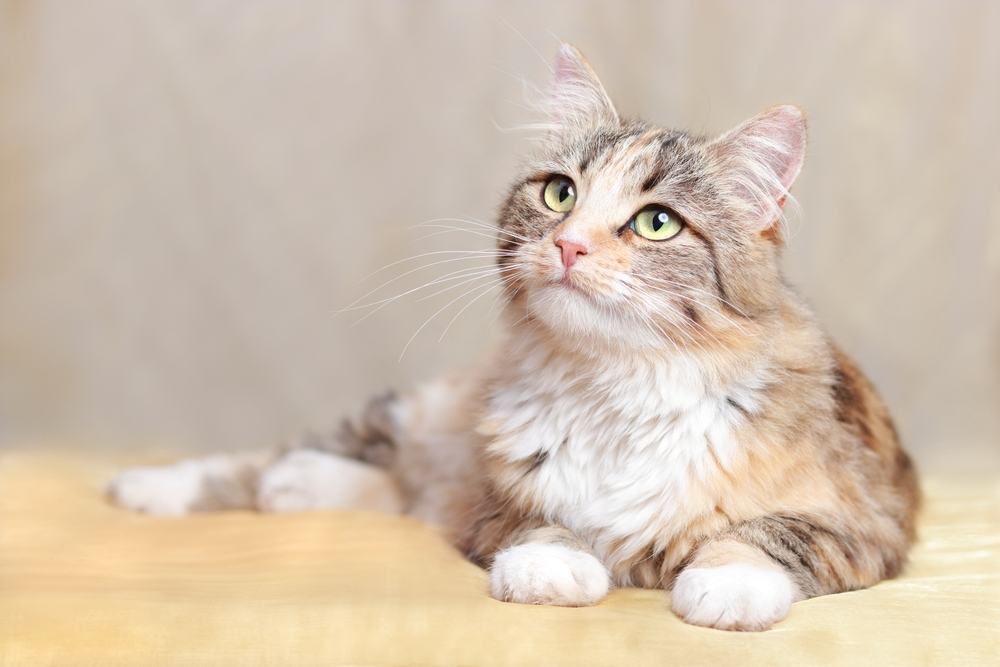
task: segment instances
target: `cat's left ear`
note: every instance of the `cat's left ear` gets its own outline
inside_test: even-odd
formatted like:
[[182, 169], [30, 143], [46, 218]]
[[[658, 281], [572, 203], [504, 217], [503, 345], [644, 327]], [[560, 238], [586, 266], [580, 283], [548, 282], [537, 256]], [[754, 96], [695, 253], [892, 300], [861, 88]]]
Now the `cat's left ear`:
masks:
[[546, 109], [551, 120], [560, 128], [577, 127], [588, 127], [618, 123], [618, 114], [599, 79], [581, 53], [572, 45], [562, 44], [554, 64], [553, 80], [548, 91]]
[[724, 180], [730, 184], [730, 194], [736, 197], [736, 205], [744, 210], [747, 223], [755, 231], [763, 231], [771, 228], [781, 217], [781, 211], [789, 195], [789, 191], [800, 171], [804, 160], [806, 143], [806, 124], [803, 112], [796, 106], [784, 105], [772, 108], [745, 122], [712, 142], [711, 148], [723, 162]]

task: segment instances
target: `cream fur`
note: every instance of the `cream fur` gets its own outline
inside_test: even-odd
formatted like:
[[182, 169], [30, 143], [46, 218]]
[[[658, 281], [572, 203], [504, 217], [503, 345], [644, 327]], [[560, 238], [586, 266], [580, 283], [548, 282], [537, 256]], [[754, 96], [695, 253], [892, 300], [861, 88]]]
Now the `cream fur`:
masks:
[[152, 515], [177, 516], [189, 513], [194, 503], [199, 497], [204, 464], [199, 461], [185, 461], [174, 465], [162, 467], [145, 467], [130, 469], [118, 475], [109, 485], [109, 494], [119, 505]]
[[262, 473], [257, 488], [256, 503], [259, 510], [269, 512], [290, 512], [326, 509], [357, 509], [399, 514], [404, 508], [403, 500], [394, 480], [383, 470], [352, 460], [319, 451], [304, 449], [289, 452]]
[[230, 508], [253, 508], [253, 484], [245, 473], [270, 456], [258, 453], [236, 455], [221, 455], [189, 460], [166, 466], [134, 468], [121, 473], [109, 483], [108, 493], [112, 500], [124, 507], [153, 515], [178, 516], [205, 509], [218, 509], [221, 503]]

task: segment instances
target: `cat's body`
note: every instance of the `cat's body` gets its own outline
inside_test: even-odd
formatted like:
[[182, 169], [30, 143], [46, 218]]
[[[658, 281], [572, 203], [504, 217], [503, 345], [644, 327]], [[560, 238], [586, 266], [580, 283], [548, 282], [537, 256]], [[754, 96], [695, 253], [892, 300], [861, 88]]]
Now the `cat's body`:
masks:
[[371, 403], [363, 416], [329, 437], [309, 439], [282, 453], [225, 457], [124, 473], [111, 487], [121, 505], [165, 514], [232, 506], [284, 510], [347, 506], [406, 512], [444, 526], [468, 556], [491, 568], [491, 591], [496, 598], [520, 602], [577, 605], [597, 603], [612, 585], [673, 588], [672, 608], [688, 622], [730, 629], [764, 629], [783, 617], [796, 599], [872, 585], [899, 572], [913, 537], [918, 494], [914, 472], [880, 399], [851, 361], [830, 342], [780, 275], [780, 208], [801, 164], [805, 130], [798, 110], [779, 106], [714, 141], [619, 120], [595, 76], [574, 50], [564, 49], [557, 64], [553, 138], [514, 186], [500, 216], [498, 262], [506, 290], [508, 334], [500, 349], [484, 367]]

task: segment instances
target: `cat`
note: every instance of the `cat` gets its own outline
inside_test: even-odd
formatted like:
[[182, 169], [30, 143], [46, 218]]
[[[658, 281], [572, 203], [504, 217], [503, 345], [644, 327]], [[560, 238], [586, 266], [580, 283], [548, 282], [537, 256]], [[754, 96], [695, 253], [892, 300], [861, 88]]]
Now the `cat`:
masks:
[[387, 394], [371, 401], [361, 415], [327, 436], [308, 436], [279, 451], [226, 455], [122, 472], [110, 485], [110, 497], [122, 506], [159, 515], [238, 507], [274, 511], [351, 507], [410, 514], [442, 526], [470, 559], [489, 569], [490, 594], [503, 601], [574, 606], [598, 604], [615, 585], [668, 589], [673, 611], [687, 623], [729, 630], [763, 631], [785, 617], [797, 600], [870, 586], [900, 573], [913, 539], [920, 494], [914, 469], [882, 401], [852, 361], [830, 341], [782, 276], [779, 262], [786, 236], [782, 211], [805, 157], [805, 116], [796, 106], [775, 106], [718, 137], [707, 138], [621, 118], [589, 64], [574, 47], [561, 46], [547, 98], [549, 127], [542, 146], [511, 186], [495, 229], [507, 328], [499, 353], [477, 368], [436, 380], [403, 395]]

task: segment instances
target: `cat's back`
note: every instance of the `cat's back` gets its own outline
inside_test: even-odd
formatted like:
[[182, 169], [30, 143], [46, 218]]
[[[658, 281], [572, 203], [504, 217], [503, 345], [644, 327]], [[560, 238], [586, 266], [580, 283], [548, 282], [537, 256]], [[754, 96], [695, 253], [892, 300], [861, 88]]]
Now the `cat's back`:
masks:
[[914, 531], [914, 518], [920, 503], [920, 492], [915, 468], [910, 457], [904, 449], [891, 414], [876, 388], [851, 357], [835, 344], [831, 344], [832, 366], [830, 382], [834, 408], [833, 417], [853, 445], [874, 455], [865, 458], [870, 464], [860, 471], [873, 495], [883, 496], [892, 509], [908, 535], [912, 538]]

